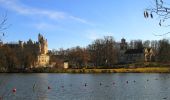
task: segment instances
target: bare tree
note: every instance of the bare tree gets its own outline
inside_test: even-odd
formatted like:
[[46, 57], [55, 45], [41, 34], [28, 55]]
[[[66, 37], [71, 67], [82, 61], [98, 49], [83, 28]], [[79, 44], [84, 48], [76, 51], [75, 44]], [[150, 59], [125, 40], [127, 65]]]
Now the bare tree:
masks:
[[87, 49], [89, 51], [90, 57], [90, 62], [94, 64], [97, 67], [110, 67], [117, 63], [117, 58], [118, 52], [116, 48], [116, 44], [113, 37], [111, 36], [105, 36], [104, 38], [95, 40], [96, 41], [92, 41], [94, 42], [88, 46]]
[[0, 19], [0, 41], [2, 41], [2, 36], [4, 36], [5, 35], [3, 31], [7, 29], [8, 28], [7, 21], [7, 14], [6, 14], [2, 15], [2, 17]]
[[[159, 24], [158, 22], [159, 26], [167, 27], [170, 26], [170, 25], [166, 23], [170, 17], [170, 7], [168, 7], [168, 4], [164, 1], [166, 0], [154, 0], [154, 4], [153, 7], [149, 8], [147, 8], [144, 12], [144, 17], [147, 18], [154, 18], [156, 15], [159, 19]], [[159, 35], [153, 34], [156, 36], [162, 36], [170, 33], [170, 32], [167, 32]]]

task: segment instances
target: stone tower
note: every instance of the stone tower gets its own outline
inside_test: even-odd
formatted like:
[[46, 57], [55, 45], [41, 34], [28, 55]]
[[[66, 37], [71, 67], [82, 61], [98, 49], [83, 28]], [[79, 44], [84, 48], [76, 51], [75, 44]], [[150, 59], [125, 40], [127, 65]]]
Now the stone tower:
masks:
[[121, 40], [119, 54], [120, 54], [119, 57], [119, 62], [121, 63], [125, 62], [126, 59], [125, 58], [124, 52], [125, 53], [127, 49], [127, 44], [126, 39], [122, 38]]
[[120, 50], [126, 50], [127, 48], [127, 44], [126, 39], [122, 38], [121, 41], [120, 46]]
[[42, 54], [47, 54], [48, 52], [48, 48], [47, 39], [43, 39], [45, 38], [40, 34], [38, 35], [39, 49], [39, 53]]
[[47, 39], [46, 39], [40, 34], [38, 34], [38, 39], [39, 53], [37, 62], [37, 66], [40, 66], [47, 67], [49, 63], [49, 59], [48, 50], [48, 46]]
[[154, 56], [155, 56], [154, 52], [152, 48], [145, 48], [144, 51], [145, 62], [150, 62], [154, 60]]

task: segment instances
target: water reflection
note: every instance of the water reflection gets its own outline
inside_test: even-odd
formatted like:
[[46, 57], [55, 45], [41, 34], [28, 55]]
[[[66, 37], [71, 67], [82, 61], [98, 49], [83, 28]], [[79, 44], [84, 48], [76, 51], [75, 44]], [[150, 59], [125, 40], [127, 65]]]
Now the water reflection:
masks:
[[[115, 74], [0, 74], [0, 97], [3, 97], [3, 100], [57, 100], [111, 100], [151, 100], [170, 99], [169, 92], [170, 94], [170, 74], [146, 74], [128, 73], [130, 74], [124, 73], [119, 73]], [[11, 89], [16, 88], [16, 93], [13, 93]]]

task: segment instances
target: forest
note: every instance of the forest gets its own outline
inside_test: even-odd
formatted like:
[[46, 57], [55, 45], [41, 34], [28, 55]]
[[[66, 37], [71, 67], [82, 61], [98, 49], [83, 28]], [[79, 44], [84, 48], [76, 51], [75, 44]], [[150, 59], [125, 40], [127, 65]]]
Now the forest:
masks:
[[[122, 65], [123, 64], [119, 63], [120, 51], [120, 42], [116, 42], [112, 36], [106, 36], [102, 38], [94, 40], [93, 42], [86, 47], [84, 48], [79, 46], [71, 48], [65, 49], [65, 50], [61, 48], [62, 49], [56, 50], [54, 49], [49, 52], [49, 56], [50, 55], [54, 57], [50, 59], [52, 60], [56, 60], [57, 62], [68, 61], [71, 68], [111, 68], [118, 67], [118, 65]], [[159, 63], [168, 64], [170, 60], [170, 41], [167, 39], [163, 39], [161, 40], [148, 40], [144, 41], [140, 40], [131, 40], [131, 41], [127, 43], [127, 49], [137, 49], [152, 48], [154, 51], [155, 56], [155, 60], [149, 63]], [[136, 63], [140, 63], [142, 68], [142, 65], [146, 62], [134, 62]]]

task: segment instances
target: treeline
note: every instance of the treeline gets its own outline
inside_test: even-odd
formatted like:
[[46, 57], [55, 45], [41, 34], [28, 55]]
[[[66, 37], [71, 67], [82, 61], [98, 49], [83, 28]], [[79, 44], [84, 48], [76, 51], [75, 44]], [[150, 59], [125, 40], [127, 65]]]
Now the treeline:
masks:
[[[69, 63], [69, 67], [72, 68], [111, 68], [116, 67], [118, 63], [119, 65], [120, 49], [120, 43], [116, 42], [113, 37], [109, 36], [106, 36], [105, 38], [99, 39], [94, 40], [93, 42], [86, 47], [79, 47], [79, 46], [71, 48], [65, 50], [63, 49], [57, 50], [53, 50], [49, 52], [50, 58], [50, 62], [54, 62], [59, 63], [55, 66], [60, 66], [64, 61], [68, 61]], [[37, 59], [38, 51], [38, 47], [31, 42], [30, 41], [30, 45], [26, 45], [23, 47], [12, 47], [8, 45], [1, 45], [0, 48], [0, 71], [12, 71], [16, 69], [23, 69], [33, 67], [35, 66]], [[170, 41], [166, 39], [161, 39], [163, 40], [156, 40], [152, 41], [148, 40], [144, 41], [140, 40], [133, 40], [128, 43], [127, 44], [127, 49], [136, 49], [151, 48], [154, 50], [155, 56], [155, 62], [165, 63], [169, 64], [170, 62]]]
[[20, 45], [6, 45], [0, 46], [0, 71], [3, 72], [14, 72], [16, 70], [21, 70], [26, 68], [30, 68], [30, 67], [35, 65], [36, 63], [37, 56], [38, 52], [36, 47], [35, 47], [31, 44], [23, 47], [18, 46]]
[[55, 56], [59, 58], [57, 59], [62, 59], [66, 61], [69, 61], [69, 64], [71, 68], [79, 68], [86, 67], [103, 66], [110, 66], [114, 65], [117, 61], [118, 54], [115, 45], [116, 45], [114, 40], [113, 37], [107, 36], [102, 39], [98, 39], [94, 41], [89, 45], [85, 48], [79, 47], [79, 46], [67, 49], [68, 50], [59, 49], [61, 50], [52, 50], [50, 53], [50, 55], [57, 55]]
[[[77, 47], [70, 48], [65, 50], [61, 48], [60, 50], [52, 50], [50, 53], [50, 55], [56, 56], [56, 58], [64, 61], [68, 61], [71, 68], [97, 68], [108, 68], [112, 67], [112, 68], [117, 66], [118, 63], [119, 65], [120, 47], [120, 43], [116, 42], [112, 36], [106, 36], [105, 38], [99, 39], [94, 40], [93, 42], [86, 47], [85, 48], [77, 46]], [[127, 44], [127, 49], [138, 49], [151, 48], [154, 50], [155, 58], [155, 62], [165, 63], [169, 63], [170, 61], [170, 41], [166, 39], [161, 39], [163, 40], [151, 40], [153, 41], [148, 40], [144, 41], [140, 40], [132, 40], [128, 43]]]

